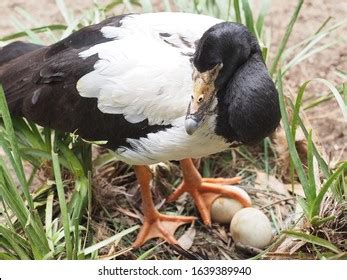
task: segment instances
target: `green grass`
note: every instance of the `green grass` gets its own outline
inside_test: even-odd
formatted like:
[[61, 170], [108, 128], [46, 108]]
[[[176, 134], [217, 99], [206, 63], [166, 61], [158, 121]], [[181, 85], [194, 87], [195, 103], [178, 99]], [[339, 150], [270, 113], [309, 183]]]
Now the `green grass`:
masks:
[[[0, 145], [4, 153], [0, 158], [0, 259], [98, 259], [101, 250], [122, 240], [124, 248], [106, 258], [120, 257], [131, 250], [130, 245], [139, 226], [135, 225], [125, 228], [121, 220], [114, 219], [104, 206], [105, 219], [114, 231], [112, 236], [100, 241], [95, 239], [95, 232], [92, 228], [92, 197], [93, 173], [114, 160], [114, 155], [111, 151], [98, 156], [96, 160], [92, 162], [91, 144], [72, 134], [64, 134], [40, 127], [23, 119], [10, 119], [2, 88], [0, 88]], [[259, 13], [255, 13], [249, 0], [197, 0], [193, 1], [173, 0], [162, 0], [163, 8], [169, 12], [174, 7], [181, 11], [206, 14], [245, 24], [257, 38], [261, 46], [264, 59], [267, 63], [278, 90], [282, 117], [282, 125], [284, 129], [289, 149], [292, 180], [291, 184], [300, 183], [306, 196], [297, 201], [303, 210], [305, 220], [309, 226], [302, 228], [296, 226], [283, 228], [278, 222], [274, 211], [270, 212], [275, 226], [279, 233], [278, 240], [288, 236], [303, 240], [311, 246], [321, 248], [314, 257], [321, 258], [331, 258], [343, 256], [340, 249], [330, 241], [316, 234], [322, 227], [337, 217], [323, 215], [321, 210], [327, 196], [332, 194], [336, 200], [346, 201], [346, 182], [347, 162], [341, 162], [336, 166], [330, 167], [316, 146], [311, 128], [305, 127], [301, 113], [328, 100], [335, 99], [347, 123], [347, 85], [334, 85], [329, 81], [313, 77], [297, 89], [296, 99], [292, 101], [285, 98], [284, 85], [289, 70], [315, 54], [334, 45], [336, 41], [322, 43], [322, 40], [342, 26], [345, 22], [330, 24], [330, 17], [325, 21], [317, 31], [295, 46], [287, 47], [293, 29], [302, 10], [303, 0], [298, 0], [277, 51], [272, 50], [273, 46], [266, 35], [267, 28], [265, 21], [271, 4], [270, 0], [263, 0]], [[52, 43], [84, 26], [98, 22], [112, 14], [114, 8], [123, 5], [123, 12], [132, 12], [136, 8], [142, 7], [144, 12], [158, 11], [150, 0], [129, 1], [113, 0], [104, 7], [95, 2], [93, 7], [78, 18], [69, 9], [62, 0], [57, 0], [57, 5], [65, 21], [65, 24], [57, 23], [41, 26], [27, 11], [18, 10], [12, 19], [19, 32], [0, 38], [0, 42], [4, 44], [13, 39], [24, 39], [38, 43]], [[271, 141], [268, 137], [263, 142], [258, 156], [246, 147], [239, 148], [232, 157], [228, 152], [202, 160], [202, 169], [203, 176], [227, 176], [230, 172], [230, 163], [237, 158], [241, 159], [242, 167], [233, 171], [245, 178], [245, 183], [253, 184], [255, 169], [262, 170], [269, 175], [276, 175], [278, 170], [276, 163], [278, 157]], [[307, 104], [304, 100], [307, 84], [320, 83], [326, 86], [329, 92], [324, 97]], [[152, 242], [146, 247], [133, 252], [132, 258], [144, 259], [152, 257], [165, 246]], [[299, 128], [304, 132], [307, 142], [307, 166], [303, 163], [296, 146], [296, 133]], [[42, 170], [46, 172], [46, 181], [33, 189], [34, 181]], [[177, 184], [178, 177], [171, 177], [168, 182], [171, 186]], [[24, 162], [32, 167], [30, 173], [24, 170]], [[24, 20], [34, 25], [29, 27], [22, 24]], [[338, 75], [346, 76], [343, 71], [336, 69]], [[264, 257], [271, 247], [257, 258]], [[174, 255], [163, 255], [167, 258], [175, 258]], [[123, 172], [129, 174], [130, 167]], [[288, 116], [289, 109], [293, 115]], [[169, 205], [167, 210], [172, 210]]]

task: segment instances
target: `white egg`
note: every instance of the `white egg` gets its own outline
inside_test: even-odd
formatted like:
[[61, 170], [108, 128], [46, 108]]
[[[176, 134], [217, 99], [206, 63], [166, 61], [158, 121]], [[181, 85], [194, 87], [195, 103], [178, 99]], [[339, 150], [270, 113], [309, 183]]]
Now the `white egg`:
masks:
[[[211, 206], [211, 218], [213, 222], [222, 223], [222, 224], [226, 224], [230, 223], [230, 222], [237, 211], [238, 211], [244, 207], [238, 200], [226, 197], [220, 197], [215, 200], [214, 201]], [[238, 187], [234, 186], [228, 186], [230, 185], [226, 186], [225, 186], [235, 191], [246, 201], [251, 205], [251, 200], [248, 194], [242, 189]]]
[[231, 222], [230, 226], [230, 230], [232, 237], [235, 242], [239, 242], [243, 244], [261, 249], [265, 248], [272, 240], [272, 230], [270, 222], [266, 215], [261, 211], [257, 209], [248, 207], [240, 210], [234, 216]]

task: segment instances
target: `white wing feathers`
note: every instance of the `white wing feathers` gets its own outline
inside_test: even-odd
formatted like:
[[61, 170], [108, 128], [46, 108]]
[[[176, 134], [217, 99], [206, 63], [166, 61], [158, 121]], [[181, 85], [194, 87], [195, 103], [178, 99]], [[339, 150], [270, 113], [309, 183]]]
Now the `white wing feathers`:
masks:
[[[98, 107], [103, 113], [122, 114], [129, 122], [136, 123], [148, 119], [149, 124], [169, 124], [174, 120], [185, 115], [192, 90], [192, 67], [188, 57], [181, 52], [195, 52], [191, 47], [180, 40], [179, 35], [193, 46], [195, 41], [199, 39], [205, 30], [220, 21], [209, 17], [186, 14], [163, 13], [155, 14], [131, 15], [123, 19], [121, 27], [115, 27], [107, 26], [102, 29], [104, 36], [115, 40], [96, 45], [81, 53], [81, 57], [85, 58], [98, 53], [99, 60], [94, 66], [94, 70], [81, 78], [77, 84], [77, 89], [82, 97], [96, 97], [98, 101]], [[167, 43], [160, 37], [162, 33], [174, 35], [167, 38]], [[190, 20], [189, 29], [183, 19], [187, 21], [188, 16]], [[200, 25], [196, 22], [197, 18]]]

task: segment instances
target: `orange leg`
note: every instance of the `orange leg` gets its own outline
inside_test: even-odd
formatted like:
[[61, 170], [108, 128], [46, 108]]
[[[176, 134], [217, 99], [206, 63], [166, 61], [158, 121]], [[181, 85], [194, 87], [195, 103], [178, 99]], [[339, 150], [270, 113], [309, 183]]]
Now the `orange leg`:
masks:
[[138, 247], [142, 246], [145, 242], [152, 238], [159, 237], [164, 239], [171, 244], [176, 244], [177, 242], [174, 237], [174, 233], [178, 227], [186, 223], [190, 223], [196, 219], [195, 217], [172, 216], [160, 214], [155, 208], [152, 198], [150, 187], [150, 183], [152, 178], [152, 175], [148, 167], [144, 166], [134, 166], [136, 176], [141, 188], [142, 203], [143, 207], [144, 218], [144, 222], [135, 242], [133, 243], [133, 247]]
[[185, 159], [180, 162], [183, 175], [183, 181], [179, 187], [168, 197], [167, 201], [170, 202], [175, 200], [180, 197], [183, 193], [188, 192], [192, 196], [204, 222], [207, 225], [211, 225], [211, 215], [210, 213], [212, 204], [215, 199], [221, 196], [229, 197], [238, 200], [243, 206], [248, 207], [252, 204], [248, 197], [244, 196], [239, 190], [230, 186], [222, 186], [229, 184], [239, 184], [241, 180], [241, 177], [227, 178], [202, 178], [191, 159]]

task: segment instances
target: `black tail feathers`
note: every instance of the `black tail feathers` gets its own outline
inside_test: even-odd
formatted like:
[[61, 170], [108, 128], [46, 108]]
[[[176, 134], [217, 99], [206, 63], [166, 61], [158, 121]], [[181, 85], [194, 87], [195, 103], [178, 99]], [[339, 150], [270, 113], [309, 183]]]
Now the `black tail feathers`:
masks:
[[18, 57], [25, 54], [43, 47], [43, 46], [31, 43], [28, 43], [19, 41], [15, 41], [15, 42], [9, 44], [2, 48], [0, 48], [0, 66], [1, 66]]

